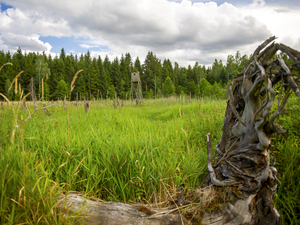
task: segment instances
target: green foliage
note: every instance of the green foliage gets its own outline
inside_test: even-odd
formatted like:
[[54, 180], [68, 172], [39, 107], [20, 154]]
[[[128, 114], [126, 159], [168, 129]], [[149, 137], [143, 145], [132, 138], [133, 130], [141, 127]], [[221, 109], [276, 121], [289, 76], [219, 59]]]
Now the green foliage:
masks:
[[113, 85], [110, 85], [107, 90], [107, 97], [111, 99], [115, 98], [115, 93], [116, 91]]
[[10, 85], [11, 87], [11, 81], [8, 79], [6, 79], [5, 84], [6, 97], [10, 100], [12, 100], [13, 94], [13, 88], [9, 91], [8, 92]]
[[52, 98], [57, 99], [65, 99], [63, 98], [69, 94], [69, 89], [65, 81], [63, 80], [62, 80], [58, 82], [58, 84], [57, 88], [52, 97]]
[[[183, 92], [188, 95], [191, 93], [193, 97], [199, 96], [200, 79], [205, 78], [212, 86], [215, 81], [224, 84], [236, 74], [240, 71], [245, 62], [248, 57], [246, 55], [242, 56], [239, 52], [234, 56], [228, 56], [226, 66], [219, 60], [215, 60], [211, 67], [200, 66], [197, 61], [193, 67], [189, 64], [187, 68], [181, 67], [175, 62], [173, 66], [169, 59], [159, 60], [153, 52], [148, 52], [143, 64], [138, 56], [132, 63], [130, 53], [122, 54], [120, 60], [116, 57], [112, 62], [107, 55], [102, 62], [100, 55], [98, 58], [92, 58], [89, 51], [85, 54], [78, 55], [67, 54], [63, 48], [58, 56], [52, 59], [51, 55], [31, 53], [23, 55], [20, 48], [13, 55], [0, 51], [0, 66], [7, 62], [12, 62], [14, 66], [9, 66], [2, 69], [0, 73], [0, 93], [5, 93], [5, 79], [12, 80], [22, 69], [24, 72], [18, 81], [25, 94], [29, 92], [29, 84], [32, 77], [34, 77], [35, 91], [39, 100], [42, 94], [41, 81], [43, 79], [44, 84], [47, 83], [51, 95], [47, 94], [49, 100], [56, 100], [55, 93], [57, 90], [59, 81], [63, 79], [69, 88], [75, 74], [78, 70], [83, 69], [83, 71], [77, 79], [75, 83], [75, 88], [71, 95], [71, 100], [75, 100], [77, 95], [88, 99], [102, 96], [103, 98], [110, 97], [107, 94], [112, 85], [120, 98], [127, 98], [125, 93], [130, 92], [131, 84], [131, 73], [134, 71], [140, 73], [142, 85], [142, 92], [146, 94], [151, 89], [155, 92], [157, 97], [164, 95], [168, 96], [170, 94], [165, 94], [163, 86], [169, 76], [175, 89], [172, 93], [179, 95]], [[213, 95], [212, 91], [209, 95]], [[0, 100], [4, 100], [1, 96]]]
[[212, 87], [213, 91], [215, 97], [219, 98], [223, 97], [222, 87], [219, 83], [215, 82], [214, 83]]
[[147, 99], [153, 99], [154, 97], [154, 93], [152, 89], [151, 89], [148, 91], [143, 92], [143, 97]]
[[[59, 217], [54, 209], [56, 202], [56, 198], [61, 192], [76, 191], [83, 193], [88, 197], [96, 197], [103, 200], [154, 203], [153, 192], [160, 201], [167, 201], [167, 193], [161, 182], [165, 183], [170, 193], [176, 195], [174, 191], [183, 182], [188, 190], [193, 190], [200, 185], [203, 177], [207, 174], [206, 165], [206, 134], [211, 132], [213, 145], [219, 141], [222, 134], [222, 127], [226, 105], [226, 101], [212, 101], [205, 98], [198, 100], [193, 98], [190, 104], [188, 98], [182, 95], [181, 102], [177, 99], [173, 100], [144, 100], [140, 107], [131, 107], [129, 101], [124, 101], [124, 106], [116, 110], [112, 106], [112, 101], [99, 101], [92, 105], [89, 114], [84, 113], [83, 107], [71, 107], [68, 115], [62, 107], [49, 107], [50, 119], [40, 110], [36, 111], [14, 134], [14, 140], [12, 144], [11, 137], [15, 112], [18, 125], [21, 117], [28, 118], [28, 111], [17, 111], [17, 106], [11, 106], [4, 105], [4, 110], [0, 111], [0, 151], [6, 154], [1, 154], [0, 161], [0, 216], [2, 224], [62, 224], [66, 221]], [[300, 162], [300, 124], [298, 116], [300, 112], [299, 99], [292, 98], [288, 105], [288, 115], [282, 116], [280, 120], [284, 127], [290, 127], [289, 133], [284, 136], [273, 136], [271, 149], [275, 158], [280, 182], [275, 200], [276, 207], [284, 219], [284, 224], [299, 224], [300, 190], [299, 186]], [[28, 103], [29, 111], [33, 112], [33, 106]]]
[[175, 86], [174, 88], [172, 81], [170, 77], [167, 77], [163, 85], [163, 92], [165, 96], [169, 96], [173, 94], [174, 94], [175, 90]]
[[40, 99], [42, 95], [42, 80], [45, 82], [51, 75], [50, 70], [48, 67], [47, 61], [46, 63], [43, 55], [38, 55], [34, 64], [35, 70], [35, 79], [38, 85], [37, 84], [38, 92], [38, 99]]
[[208, 96], [212, 95], [213, 91], [212, 85], [204, 78], [202, 80], [201, 78], [200, 85], [200, 95], [203, 96]]

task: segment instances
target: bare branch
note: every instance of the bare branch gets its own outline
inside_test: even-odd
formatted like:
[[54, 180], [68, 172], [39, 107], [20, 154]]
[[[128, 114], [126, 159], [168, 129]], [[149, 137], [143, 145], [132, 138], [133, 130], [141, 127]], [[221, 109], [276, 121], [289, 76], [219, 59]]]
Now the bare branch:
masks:
[[228, 86], [229, 100], [229, 104], [231, 108], [232, 111], [237, 119], [245, 126], [246, 126], [245, 122], [242, 120], [238, 113], [233, 105], [233, 99], [234, 99], [232, 91], [232, 86], [236, 83], [243, 80], [243, 77], [241, 77], [234, 79]]
[[212, 149], [210, 137], [210, 133], [208, 133], [207, 136], [207, 165], [210, 176], [211, 183], [217, 186], [229, 186], [236, 185], [237, 183], [237, 181], [233, 180], [227, 180], [221, 181], [217, 179], [213, 168], [212, 165], [211, 161], [212, 153]]

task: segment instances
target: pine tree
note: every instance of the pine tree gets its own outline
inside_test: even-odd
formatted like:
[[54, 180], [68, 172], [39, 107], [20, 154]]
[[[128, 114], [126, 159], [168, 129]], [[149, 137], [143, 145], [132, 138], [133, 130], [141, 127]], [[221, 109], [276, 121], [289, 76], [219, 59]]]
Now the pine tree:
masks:
[[50, 69], [51, 74], [50, 79], [50, 92], [54, 94], [57, 88], [58, 82], [65, 79], [65, 66], [63, 61], [56, 56], [53, 60], [52, 62], [52, 66]]
[[202, 78], [200, 82], [200, 95], [203, 96], [208, 96], [212, 95], [213, 91], [212, 89], [212, 85], [204, 78]]
[[[35, 68], [33, 62], [33, 55], [34, 54], [30, 53], [26, 56], [24, 73], [21, 75], [22, 85], [23, 88], [25, 93], [26, 93], [30, 92], [29, 85], [31, 81], [31, 78], [35, 76]], [[31, 97], [32, 99], [32, 96]]]
[[[122, 92], [124, 96], [124, 81], [122, 75], [120, 71], [119, 61], [117, 57], [116, 57], [111, 66], [111, 71], [112, 83], [114, 86], [118, 94], [120, 94]], [[127, 71], [128, 70], [124, 71], [127, 72]]]
[[66, 57], [66, 54], [63, 47], [61, 50], [60, 57], [59, 58], [63, 61], [64, 61]]
[[75, 71], [75, 60], [72, 54], [70, 55], [69, 55], [65, 58], [64, 62], [65, 66], [65, 79], [64, 79], [68, 85], [70, 85], [72, 81], [74, 76], [77, 71]]
[[99, 89], [98, 78], [99, 71], [97, 61], [95, 58], [93, 58], [92, 63], [90, 69], [90, 88], [92, 97], [97, 97], [98, 89]]
[[175, 87], [173, 85], [172, 81], [170, 77], [167, 77], [163, 85], [163, 92], [165, 96], [169, 96], [175, 93]]
[[99, 88], [102, 95], [102, 97], [104, 97], [105, 98], [107, 94], [107, 90], [109, 85], [107, 81], [107, 77], [106, 72], [104, 67], [102, 67], [102, 71], [100, 73]]
[[56, 90], [53, 94], [53, 98], [56, 99], [65, 99], [63, 98], [69, 94], [69, 90], [68, 86], [64, 80], [60, 80], [58, 83], [57, 89]]

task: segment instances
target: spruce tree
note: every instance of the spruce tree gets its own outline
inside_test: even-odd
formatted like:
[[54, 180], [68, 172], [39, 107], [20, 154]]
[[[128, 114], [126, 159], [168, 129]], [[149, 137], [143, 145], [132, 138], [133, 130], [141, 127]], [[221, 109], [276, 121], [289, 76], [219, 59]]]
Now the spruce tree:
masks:
[[169, 96], [173, 94], [174, 94], [175, 90], [175, 86], [174, 88], [172, 81], [170, 77], [167, 77], [163, 85], [163, 92], [165, 96]]

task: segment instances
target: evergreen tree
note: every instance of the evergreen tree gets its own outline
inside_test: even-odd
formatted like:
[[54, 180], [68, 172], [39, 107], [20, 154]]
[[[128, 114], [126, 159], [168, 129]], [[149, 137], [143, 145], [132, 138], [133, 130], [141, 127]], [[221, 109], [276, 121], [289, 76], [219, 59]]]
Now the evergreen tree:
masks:
[[59, 59], [62, 59], [60, 60], [64, 61], [66, 57], [66, 54], [63, 47], [61, 50], [61, 51]]
[[58, 99], [64, 99], [64, 97], [68, 95], [69, 91], [69, 90], [68, 86], [64, 80], [60, 80], [58, 83], [58, 85], [56, 90], [53, 95], [53, 98], [57, 100]]
[[175, 87], [173, 85], [172, 81], [170, 77], [167, 77], [163, 85], [163, 92], [165, 96], [169, 96], [175, 93]]
[[165, 81], [168, 76], [169, 78], [171, 74], [168, 61], [165, 59], [163, 62], [162, 70], [160, 71], [162, 71], [161, 74], [161, 78], [163, 82]]
[[92, 97], [96, 98], [97, 96], [98, 90], [99, 88], [98, 81], [99, 83], [98, 78], [99, 71], [97, 61], [95, 58], [93, 58], [92, 63], [90, 69], [90, 88]]
[[212, 87], [214, 96], [218, 98], [221, 98], [223, 94], [222, 91], [222, 87], [219, 83], [215, 82], [214, 83]]
[[194, 96], [198, 94], [198, 86], [193, 80], [189, 82], [189, 90], [192, 96]]
[[119, 93], [124, 92], [122, 95], [126, 95], [125, 92], [130, 91], [131, 83], [131, 73], [133, 70], [132, 66], [131, 65], [131, 57], [129, 53], [126, 53], [124, 59], [123, 55], [121, 56], [120, 65], [120, 70], [122, 78], [123, 85], [122, 90], [121, 92], [119, 89]]
[[204, 77], [202, 80], [201, 78], [200, 85], [200, 95], [203, 96], [209, 96], [213, 93], [212, 86]]
[[[3, 67], [0, 72], [0, 93], [6, 93], [5, 88], [5, 80], [6, 82], [5, 77], [6, 79], [5, 74], [5, 69], [7, 68]], [[0, 50], [0, 67], [2, 67], [6, 62], [5, 56], [4, 52]], [[0, 95], [0, 99], [4, 99], [1, 97]]]
[[65, 75], [65, 71], [64, 62], [56, 56], [53, 60], [52, 62], [52, 66], [50, 69], [51, 74], [49, 83], [50, 85], [50, 91], [51, 93], [55, 93], [57, 88], [58, 88], [58, 83], [60, 80], [64, 80]]
[[35, 81], [38, 85], [37, 84], [38, 91], [36, 91], [38, 94], [38, 98], [39, 100], [42, 96], [42, 80], [45, 81], [51, 76], [49, 67], [48, 69], [48, 64], [45, 62], [44, 57], [43, 55], [38, 55], [35, 62], [34, 67], [35, 65]]
[[102, 71], [100, 73], [100, 78], [99, 82], [100, 82], [99, 88], [102, 95], [102, 97], [106, 98], [105, 97], [107, 96], [107, 92], [109, 85], [105, 69], [106, 68], [102, 67]]
[[[24, 90], [25, 93], [27, 93], [31, 90], [29, 90], [29, 86], [31, 81], [31, 78], [35, 76], [35, 68], [33, 62], [33, 55], [34, 54], [30, 53], [26, 56], [26, 62], [24, 72], [21, 76], [20, 78], [22, 79], [22, 86]], [[33, 97], [32, 95], [31, 98]]]
[[11, 81], [8, 79], [6, 79], [5, 84], [5, 92], [4, 92], [6, 95], [7, 99], [11, 101], [13, 97], [13, 90], [12, 89], [9, 91], [8, 92], [10, 85], [11, 87]]
[[65, 67], [65, 79], [64, 79], [68, 85], [70, 85], [72, 81], [74, 76], [77, 71], [75, 71], [75, 60], [73, 55], [72, 54], [68, 56], [67, 56], [64, 61]]
[[[121, 92], [123, 96], [124, 94], [124, 82], [123, 77], [120, 71], [119, 61], [117, 57], [116, 57], [111, 66], [111, 71], [112, 83], [116, 90], [118, 94], [118, 96]], [[125, 72], [127, 73], [127, 68], [125, 68]]]

